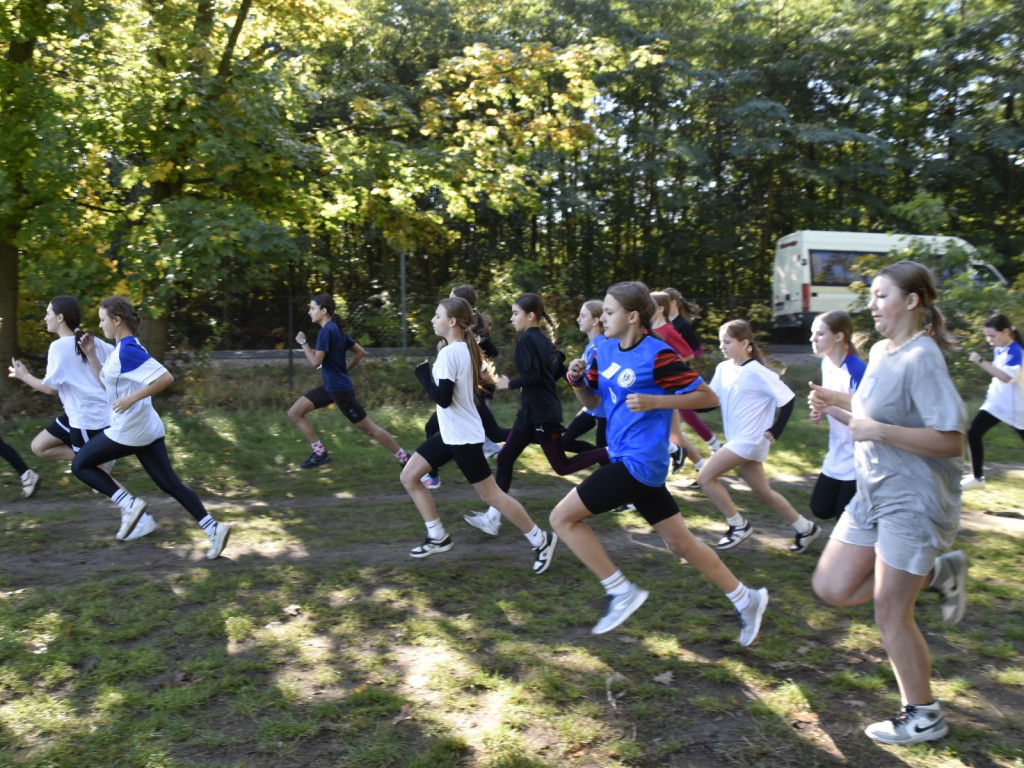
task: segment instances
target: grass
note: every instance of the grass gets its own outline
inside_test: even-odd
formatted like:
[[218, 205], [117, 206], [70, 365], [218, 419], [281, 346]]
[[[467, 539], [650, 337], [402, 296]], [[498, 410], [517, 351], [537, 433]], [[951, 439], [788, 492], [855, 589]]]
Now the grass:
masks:
[[[599, 611], [600, 586], [563, 547], [548, 574], [532, 577], [528, 545], [507, 527], [497, 539], [486, 538], [458, 522], [476, 498], [454, 468], [446, 468], [435, 500], [458, 544], [450, 553], [414, 562], [405, 553], [424, 531], [385, 450], [366, 440], [333, 411], [312, 416], [335, 461], [312, 473], [294, 468], [309, 450], [282, 412], [294, 397], [269, 367], [205, 378], [194, 374], [162, 408], [176, 468], [220, 518], [238, 525], [225, 557], [211, 564], [202, 557], [202, 537], [185, 513], [161, 497], [134, 461], [118, 462], [118, 478], [152, 500], [161, 528], [133, 545], [113, 542], [114, 512], [54, 462], [33, 462], [45, 481], [36, 499], [19, 501], [16, 477], [0, 475], [0, 765], [15, 767], [250, 768], [277, 766], [548, 768], [651, 766], [1024, 766], [1024, 740], [1015, 724], [1024, 706], [1024, 578], [1020, 574], [1024, 488], [1017, 438], [1008, 430], [993, 430], [986, 444], [992, 468], [988, 487], [965, 496], [965, 526], [959, 542], [971, 557], [970, 608], [961, 626], [943, 627], [933, 595], [922, 596], [918, 615], [933, 652], [936, 693], [945, 701], [953, 732], [941, 742], [900, 749], [874, 746], [859, 733], [867, 722], [895, 711], [899, 697], [868, 606], [839, 610], [822, 605], [808, 589], [815, 556], [791, 556], [785, 527], [741, 488], [732, 495], [758, 528], [755, 537], [725, 558], [741, 579], [772, 591], [763, 635], [753, 648], [740, 648], [729, 603], [688, 565], [679, 563], [636, 514], [604, 514], [591, 522], [623, 571], [653, 592], [648, 604], [617, 631], [597, 638], [588, 632]], [[797, 412], [767, 464], [776, 488], [805, 510], [827, 437]], [[412, 390], [390, 383], [402, 365], [364, 370], [357, 382], [374, 419], [414, 449], [430, 407]], [[577, 478], [553, 477], [539, 451], [528, 450], [512, 487], [539, 523]], [[676, 479], [671, 484], [692, 529], [709, 541], [724, 527], [719, 515], [696, 488]], [[26, 406], [4, 438], [20, 446], [48, 421]], [[786, 375], [799, 394], [813, 370], [793, 368]], [[495, 409], [502, 423], [511, 423], [515, 405], [499, 398]]]

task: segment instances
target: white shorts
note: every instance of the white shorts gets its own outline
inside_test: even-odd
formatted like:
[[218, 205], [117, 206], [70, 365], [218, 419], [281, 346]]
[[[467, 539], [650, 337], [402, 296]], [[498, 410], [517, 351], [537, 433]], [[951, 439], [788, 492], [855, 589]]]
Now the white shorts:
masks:
[[747, 439], [736, 439], [728, 441], [724, 446], [729, 451], [745, 459], [758, 462], [763, 462], [767, 459], [770, 450], [771, 444], [767, 438], [761, 437], [760, 441], [754, 441]]

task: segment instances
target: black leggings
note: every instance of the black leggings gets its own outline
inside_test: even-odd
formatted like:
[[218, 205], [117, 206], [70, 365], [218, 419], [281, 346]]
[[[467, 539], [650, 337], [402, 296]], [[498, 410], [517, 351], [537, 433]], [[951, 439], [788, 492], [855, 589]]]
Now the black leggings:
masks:
[[540, 444], [552, 469], [558, 474], [563, 476], [577, 472], [596, 463], [608, 464], [608, 453], [606, 448], [601, 448], [579, 454], [570, 460], [560, 446], [558, 441], [559, 433], [547, 428], [541, 427], [530, 430], [511, 430], [505, 439], [505, 443], [498, 455], [495, 476], [498, 487], [507, 493], [510, 487], [515, 462], [529, 444], [536, 442]]
[[[975, 477], [980, 478], [984, 476], [984, 451], [982, 439], [985, 433], [1002, 421], [985, 410], [979, 410], [968, 431], [967, 436], [971, 456], [972, 472]], [[1011, 428], [1024, 440], [1024, 429]]]
[[12, 468], [17, 472], [19, 476], [23, 475], [29, 468], [20, 455], [13, 447], [8, 444], [0, 436], [0, 456], [11, 464]]
[[72, 464], [72, 471], [75, 476], [94, 489], [111, 498], [120, 489], [110, 476], [98, 467], [112, 460], [132, 455], [136, 456], [144, 469], [160, 489], [177, 500], [191, 515], [198, 522], [207, 516], [207, 512], [197, 494], [182, 482], [171, 467], [163, 436], [147, 446], [136, 447], [124, 445], [113, 441], [104, 433], [93, 438], [76, 454]]
[[[595, 417], [584, 409], [579, 412], [567, 426], [559, 438], [559, 446], [565, 451], [580, 453], [607, 446], [605, 433], [606, 419]], [[579, 439], [584, 434], [596, 426], [595, 445]]]

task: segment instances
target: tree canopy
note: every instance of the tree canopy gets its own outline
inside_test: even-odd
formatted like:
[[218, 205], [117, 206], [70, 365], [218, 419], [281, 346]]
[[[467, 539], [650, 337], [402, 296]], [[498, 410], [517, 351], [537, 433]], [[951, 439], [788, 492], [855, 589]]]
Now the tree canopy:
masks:
[[[0, 106], [0, 354], [42, 349], [45, 339], [37, 319], [51, 294], [72, 293], [91, 309], [100, 296], [118, 291], [138, 302], [176, 344], [252, 343], [285, 320], [288, 299], [326, 290], [348, 300], [348, 311], [396, 312], [402, 265], [413, 305], [429, 304], [456, 282], [471, 282], [494, 299], [538, 289], [558, 304], [599, 294], [615, 279], [639, 279], [712, 302], [750, 303], [768, 297], [774, 240], [800, 228], [955, 234], [978, 246], [1012, 278], [1020, 272], [1024, 129], [1021, 108], [1024, 6], [997, 2], [668, 0], [662, 3], [553, 0], [405, 3], [296, 0], [268, 5], [248, 0], [0, 0]], [[370, 343], [394, 343], [394, 321], [367, 325]]]

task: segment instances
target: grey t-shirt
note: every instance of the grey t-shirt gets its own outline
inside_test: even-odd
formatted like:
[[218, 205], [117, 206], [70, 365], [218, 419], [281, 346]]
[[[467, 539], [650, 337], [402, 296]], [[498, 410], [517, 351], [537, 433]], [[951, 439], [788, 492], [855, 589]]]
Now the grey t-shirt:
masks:
[[[855, 464], [857, 475], [857, 493], [848, 510], [855, 513], [855, 520], [873, 526], [879, 518], [893, 512], [911, 511], [921, 513], [922, 540], [942, 551], [951, 545], [958, 530], [961, 508], [960, 483], [962, 456], [940, 459], [923, 457], [880, 442], [858, 441], [855, 447]], [[945, 432], [966, 432], [966, 409], [950, 377], [942, 352], [932, 338], [923, 335], [890, 355], [887, 339], [875, 344], [870, 351], [869, 362], [860, 385], [852, 399], [853, 418], [868, 417], [883, 423], [909, 427], [925, 427]]]

